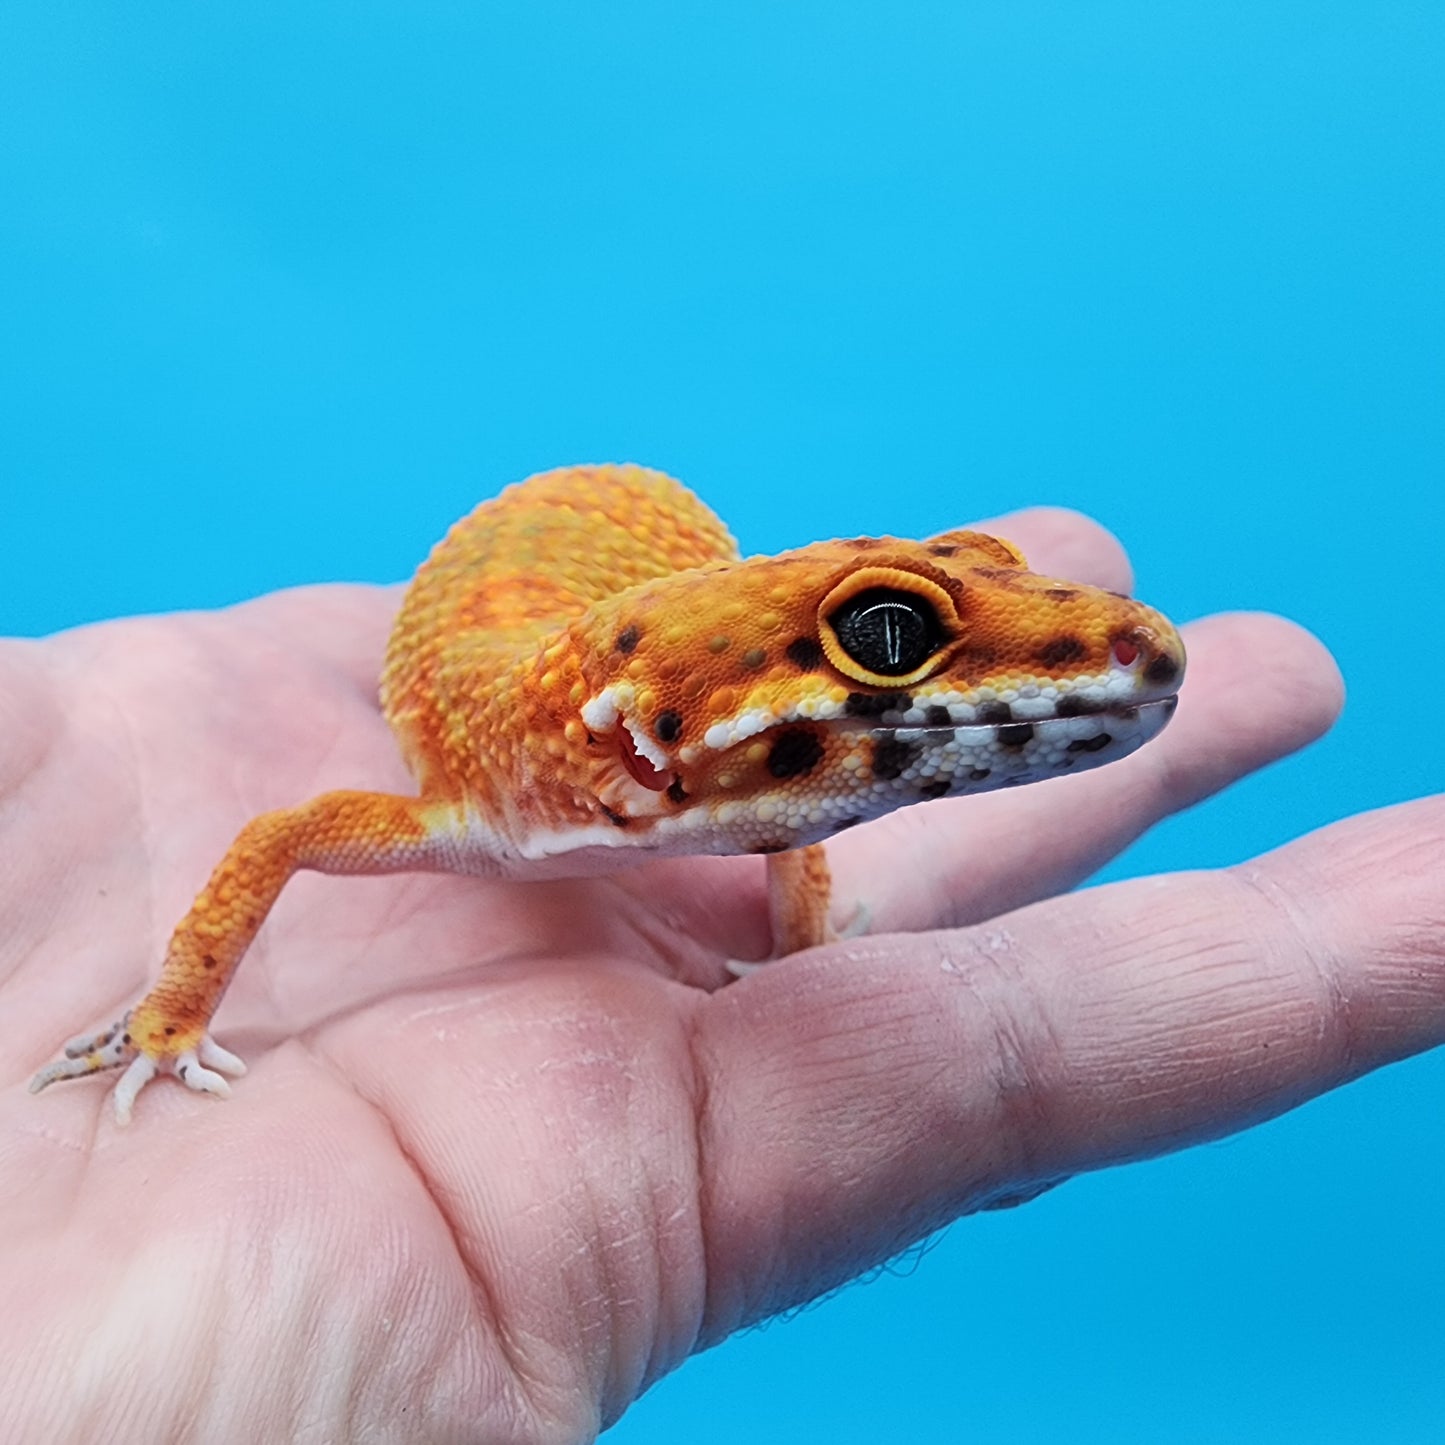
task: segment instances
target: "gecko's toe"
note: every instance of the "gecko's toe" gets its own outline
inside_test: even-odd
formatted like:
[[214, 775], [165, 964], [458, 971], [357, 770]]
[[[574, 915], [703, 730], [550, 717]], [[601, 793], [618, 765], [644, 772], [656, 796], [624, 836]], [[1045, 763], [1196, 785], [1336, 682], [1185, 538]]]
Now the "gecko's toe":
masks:
[[193, 1052], [177, 1057], [173, 1071], [182, 1082], [193, 1091], [209, 1093], [221, 1098], [229, 1098], [231, 1091], [229, 1082], [222, 1074], [202, 1066]]
[[80, 1035], [66, 1042], [62, 1049], [66, 1059], [78, 1059], [94, 1053], [101, 1053], [120, 1040], [118, 1047], [123, 1047], [125, 1042], [122, 1036], [129, 1018], [128, 1014], [98, 1034]]
[[837, 930], [836, 936], [837, 940], [850, 940], [866, 935], [872, 923], [872, 911], [868, 904], [860, 900], [856, 905], [848, 920]]
[[732, 959], [727, 959], [724, 964], [727, 973], [737, 978], [742, 978], [768, 968], [775, 961], [770, 959], [755, 961], [747, 961]]
[[113, 1091], [112, 1098], [115, 1121], [121, 1126], [127, 1125], [131, 1119], [134, 1102], [140, 1092], [155, 1076], [158, 1071], [156, 1061], [141, 1053], [133, 1059]]
[[193, 1053], [179, 1057], [174, 1072], [193, 1091], [210, 1093], [223, 1098], [230, 1097], [230, 1084], [221, 1073], [202, 1066]]
[[137, 1051], [126, 1032], [127, 1016], [100, 1033], [79, 1036], [69, 1041], [63, 1048], [64, 1057], [41, 1070], [32, 1078], [29, 1087], [30, 1093], [37, 1093], [57, 1081], [81, 1077], [122, 1067], [135, 1059]]
[[113, 1106], [117, 1124], [129, 1124], [136, 1097], [144, 1087], [160, 1074], [172, 1074], [193, 1091], [207, 1093], [219, 1098], [229, 1098], [231, 1090], [225, 1075], [239, 1076], [247, 1070], [241, 1059], [214, 1042], [209, 1035], [204, 1035], [195, 1049], [183, 1049], [174, 1054], [155, 1057], [142, 1052], [133, 1060], [113, 1091]]
[[200, 1064], [221, 1074], [237, 1077], [244, 1075], [247, 1071], [247, 1067], [241, 1059], [215, 1042], [208, 1033], [202, 1039], [197, 1051]]
[[103, 1032], [74, 1039], [64, 1047], [65, 1056], [38, 1072], [29, 1084], [30, 1092], [37, 1093], [57, 1081], [125, 1068], [111, 1095], [116, 1123], [129, 1124], [138, 1094], [158, 1075], [172, 1073], [192, 1090], [226, 1098], [231, 1091], [226, 1076], [238, 1077], [247, 1071], [241, 1059], [215, 1042], [209, 1035], [203, 1035], [195, 1047], [170, 1053], [155, 1053], [138, 1047], [128, 1027], [129, 1015]]

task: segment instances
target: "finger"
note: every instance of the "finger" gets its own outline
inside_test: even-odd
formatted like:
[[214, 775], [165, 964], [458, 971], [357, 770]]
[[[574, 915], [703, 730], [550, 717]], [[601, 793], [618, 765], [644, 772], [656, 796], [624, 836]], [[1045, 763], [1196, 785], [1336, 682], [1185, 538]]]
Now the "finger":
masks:
[[1177, 714], [1168, 728], [1137, 754], [1097, 771], [1015, 790], [912, 807], [830, 845], [838, 900], [863, 899], [874, 912], [874, 932], [947, 926], [978, 921], [1075, 886], [1161, 818], [1178, 811], [1315, 739], [1332, 724], [1344, 696], [1338, 670], [1322, 644], [1294, 623], [1264, 614], [1231, 614], [1210, 618], [1184, 628], [1190, 660]]
[[[4, 807], [39, 769], [52, 748], [64, 722], [51, 676], [43, 661], [42, 644], [26, 640], [0, 639], [0, 808]], [[6, 855], [0, 850], [0, 868]]]
[[325, 584], [296, 588], [262, 596], [219, 615], [270, 632], [301, 657], [341, 673], [374, 704], [389, 634], [403, 593], [401, 587], [349, 584]]
[[1445, 841], [1445, 796], [1357, 817], [1233, 870], [1131, 881], [1041, 904], [977, 929], [837, 946], [757, 975], [707, 999], [699, 1035], [711, 1294], [708, 1339], [821, 1292], [970, 1209], [1017, 1200], [1075, 1172], [1150, 1156], [1251, 1125], [1346, 1080], [1445, 1040], [1445, 894], [1437, 864]]

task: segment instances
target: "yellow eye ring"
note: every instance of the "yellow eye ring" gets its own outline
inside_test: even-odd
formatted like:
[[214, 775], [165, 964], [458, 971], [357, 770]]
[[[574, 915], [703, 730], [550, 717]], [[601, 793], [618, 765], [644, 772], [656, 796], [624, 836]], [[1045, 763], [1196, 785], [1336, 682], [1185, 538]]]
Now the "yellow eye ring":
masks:
[[876, 566], [857, 569], [833, 587], [818, 608], [818, 636], [828, 659], [839, 672], [856, 681], [886, 688], [907, 685], [932, 675], [944, 665], [951, 643], [958, 637], [961, 625], [954, 599], [943, 586], [909, 569]]

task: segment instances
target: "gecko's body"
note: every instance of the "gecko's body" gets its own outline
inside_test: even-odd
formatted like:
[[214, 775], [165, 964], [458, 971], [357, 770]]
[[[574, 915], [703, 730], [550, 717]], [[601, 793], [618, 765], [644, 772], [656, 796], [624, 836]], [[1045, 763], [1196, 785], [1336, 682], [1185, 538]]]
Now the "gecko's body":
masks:
[[885, 537], [823, 542], [777, 556], [742, 560], [721, 521], [675, 480], [634, 466], [598, 466], [547, 472], [509, 489], [457, 524], [416, 575], [392, 633], [382, 683], [383, 708], [419, 785], [419, 797], [341, 791], [253, 820], [240, 834], [173, 935], [159, 982], [125, 1019], [98, 1037], [78, 1040], [32, 1086], [129, 1064], [114, 1094], [120, 1119], [156, 1072], [175, 1072], [192, 1087], [220, 1093], [241, 1064], [209, 1039], [209, 1022], [237, 965], [287, 879], [300, 867], [335, 873], [444, 870], [523, 878], [604, 872], [660, 854], [768, 854], [775, 956], [828, 939], [828, 874], [819, 843], [841, 830], [914, 802], [1014, 785], [1096, 766], [1131, 752], [1167, 722], [1183, 667], [1183, 645], [1161, 614], [1120, 594], [1031, 574], [1008, 542], [961, 530], [918, 543]]

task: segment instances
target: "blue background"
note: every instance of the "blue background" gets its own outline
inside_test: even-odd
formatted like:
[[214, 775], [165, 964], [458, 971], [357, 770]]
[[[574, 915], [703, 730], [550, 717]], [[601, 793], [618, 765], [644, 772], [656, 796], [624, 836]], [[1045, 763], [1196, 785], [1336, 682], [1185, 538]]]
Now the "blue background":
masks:
[[[448, 522], [504, 482], [564, 460], [632, 458], [675, 470], [720, 509], [750, 551], [873, 529], [915, 534], [1036, 500], [1087, 508], [1127, 539], [1143, 593], [1179, 619], [1236, 606], [1280, 609], [1318, 630], [1342, 660], [1353, 702], [1331, 739], [1153, 833], [1114, 872], [1225, 864], [1336, 817], [1440, 786], [1432, 671], [1441, 635], [1445, 17], [1439, 4], [1363, 3], [655, 3], [108, 5], [6, 0], [0, 18], [0, 630], [29, 634], [135, 610], [214, 605], [303, 580], [404, 577]], [[619, 1442], [955, 1439], [1421, 1441], [1445, 1430], [1445, 1059], [1403, 1064], [1237, 1139], [1074, 1183], [1022, 1210], [967, 1221], [878, 1279], [703, 1357], [657, 1388], [610, 1437]]]

